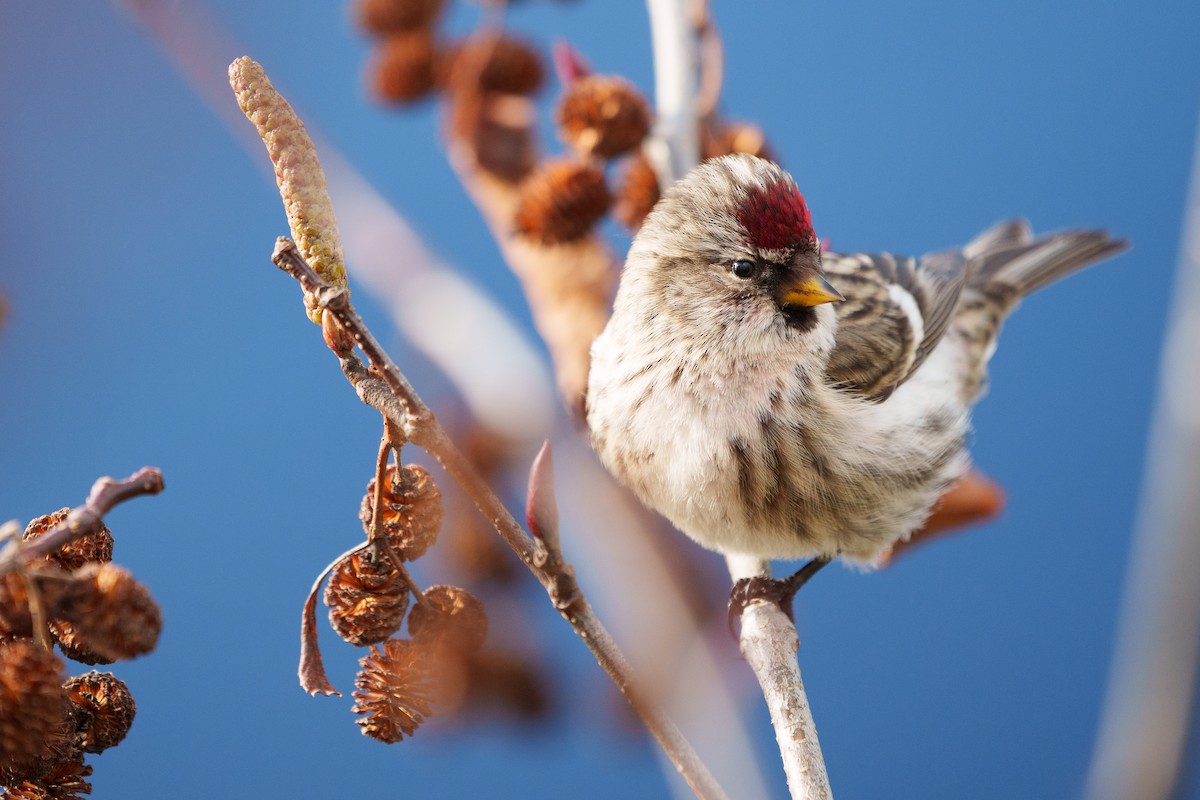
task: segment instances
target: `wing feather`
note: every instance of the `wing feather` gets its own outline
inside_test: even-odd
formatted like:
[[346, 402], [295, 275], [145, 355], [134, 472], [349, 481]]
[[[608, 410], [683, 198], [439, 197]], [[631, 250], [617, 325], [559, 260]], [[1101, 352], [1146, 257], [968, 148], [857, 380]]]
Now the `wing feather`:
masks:
[[833, 384], [876, 402], [885, 399], [917, 369], [942, 337], [956, 309], [967, 275], [967, 261], [959, 250], [949, 250], [916, 259], [886, 253], [841, 255], [833, 253], [823, 254], [823, 267], [833, 285], [848, 299], [837, 306], [838, 332], [827, 373]]

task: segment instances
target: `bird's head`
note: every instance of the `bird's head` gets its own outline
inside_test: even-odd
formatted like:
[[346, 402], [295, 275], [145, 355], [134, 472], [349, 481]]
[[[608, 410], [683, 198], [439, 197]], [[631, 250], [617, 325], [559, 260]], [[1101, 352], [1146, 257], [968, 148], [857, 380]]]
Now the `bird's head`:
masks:
[[807, 204], [791, 177], [774, 163], [749, 155], [737, 154], [706, 161], [668, 189], [644, 223], [631, 248], [623, 283], [633, 283], [632, 291], [648, 295], [652, 305], [690, 332], [764, 342], [782, 335], [793, 337], [833, 325], [832, 309], [822, 310], [824, 304], [844, 299], [823, 275], [820, 250]]

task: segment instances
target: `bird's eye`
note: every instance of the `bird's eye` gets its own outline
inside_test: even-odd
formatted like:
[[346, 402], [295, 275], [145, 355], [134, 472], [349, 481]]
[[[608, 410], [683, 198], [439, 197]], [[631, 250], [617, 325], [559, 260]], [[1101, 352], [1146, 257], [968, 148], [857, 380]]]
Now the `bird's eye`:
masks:
[[745, 279], [751, 277], [755, 271], [755, 263], [746, 259], [738, 259], [733, 262], [731, 266], [732, 273], [737, 277]]

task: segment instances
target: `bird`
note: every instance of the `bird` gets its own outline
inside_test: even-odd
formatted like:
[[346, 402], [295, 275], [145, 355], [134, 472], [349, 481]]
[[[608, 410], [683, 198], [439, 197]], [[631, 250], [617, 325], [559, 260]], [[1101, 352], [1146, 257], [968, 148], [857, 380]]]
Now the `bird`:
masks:
[[[833, 559], [869, 568], [922, 525], [939, 497], [968, 471], [969, 413], [986, 389], [987, 369], [1003, 321], [1026, 295], [1128, 247], [1102, 230], [1065, 230], [1035, 237], [1024, 219], [999, 222], [965, 245], [914, 258], [886, 253], [823, 253], [808, 204], [790, 174], [771, 161], [743, 153], [706, 160], [664, 191], [631, 243], [606, 326], [591, 346], [585, 417], [593, 449], [614, 477], [698, 544], [732, 558], [809, 560], [778, 592], [789, 598], [806, 579]], [[734, 589], [771, 596], [761, 580]]]

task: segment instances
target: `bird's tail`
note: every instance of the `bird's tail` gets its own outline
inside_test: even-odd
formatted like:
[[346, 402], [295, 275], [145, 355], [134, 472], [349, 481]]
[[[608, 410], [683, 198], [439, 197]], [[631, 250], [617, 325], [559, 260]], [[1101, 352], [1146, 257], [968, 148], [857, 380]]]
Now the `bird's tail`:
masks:
[[1091, 230], [1062, 231], [1034, 238], [1027, 221], [1010, 220], [990, 228], [963, 248], [967, 271], [966, 284], [946, 336], [957, 341], [964, 402], [972, 403], [984, 392], [986, 385], [986, 365], [995, 348], [996, 340], [1004, 319], [1023, 297], [1069, 274], [1122, 251], [1128, 247], [1127, 241], [1111, 238], [1105, 231]]
[[1127, 249], [1127, 240], [1111, 238], [1107, 232], [1100, 230], [1071, 230], [1057, 232], [1034, 238], [1027, 221], [1009, 220], [988, 229], [964, 248], [964, 256], [970, 261], [968, 285], [998, 299], [1007, 297], [1010, 304], [1070, 274]]

